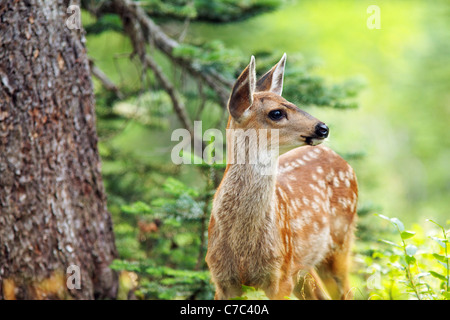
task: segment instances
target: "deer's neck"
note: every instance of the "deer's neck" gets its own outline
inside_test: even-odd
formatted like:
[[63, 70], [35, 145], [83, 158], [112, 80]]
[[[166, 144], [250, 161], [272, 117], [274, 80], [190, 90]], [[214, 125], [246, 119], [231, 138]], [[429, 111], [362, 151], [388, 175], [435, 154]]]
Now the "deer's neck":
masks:
[[[218, 220], [229, 221], [233, 229], [247, 233], [252, 230], [255, 231], [268, 232], [267, 228], [272, 228], [276, 225], [274, 221], [275, 191], [277, 173], [278, 155], [266, 149], [257, 151], [257, 162], [251, 160], [255, 150], [250, 150], [248, 145], [236, 143], [232, 146], [229, 138], [227, 135], [227, 169], [214, 201], [214, 210]], [[239, 155], [243, 156], [244, 163], [238, 161]]]

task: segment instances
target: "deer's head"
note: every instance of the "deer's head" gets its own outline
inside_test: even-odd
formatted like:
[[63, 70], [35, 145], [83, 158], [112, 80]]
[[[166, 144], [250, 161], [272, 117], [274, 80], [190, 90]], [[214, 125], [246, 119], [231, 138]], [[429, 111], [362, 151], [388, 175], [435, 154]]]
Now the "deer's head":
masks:
[[283, 81], [286, 58], [286, 54], [284, 54], [280, 61], [257, 81], [255, 71], [255, 60], [252, 55], [251, 61], [238, 78], [233, 88], [228, 105], [228, 109], [231, 116], [229, 126], [229, 128], [236, 129], [266, 129], [270, 132], [273, 129], [278, 129], [279, 142], [279, 146], [281, 153], [285, 152], [293, 148], [305, 145], [318, 145], [329, 135], [329, 128], [322, 122], [310, 115], [282, 97]]

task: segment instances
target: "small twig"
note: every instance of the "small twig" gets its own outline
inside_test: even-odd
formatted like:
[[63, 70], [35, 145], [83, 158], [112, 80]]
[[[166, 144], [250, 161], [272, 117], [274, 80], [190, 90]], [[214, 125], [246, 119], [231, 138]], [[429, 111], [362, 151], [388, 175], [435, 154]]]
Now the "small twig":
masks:
[[[411, 272], [410, 263], [405, 258], [406, 266], [406, 274], [407, 278], [410, 283], [410, 285], [419, 301], [422, 300], [418, 291], [412, 275]], [[402, 244], [402, 248], [404, 252], [404, 257], [408, 256], [408, 254], [406, 250], [406, 243], [402, 237], [401, 238]], [[400, 229], [397, 224], [394, 224], [401, 237], [401, 235], [402, 231]]]
[[118, 59], [124, 57], [125, 57], [129, 58], [131, 54], [129, 53], [117, 53], [119, 54], [114, 54], [113, 59], [113, 61], [115, 69], [119, 75], [120, 79], [120, 85], [123, 85], [124, 81], [124, 77], [123, 76], [122, 71], [118, 63]]
[[121, 16], [125, 31], [130, 38], [133, 48], [134, 55], [138, 55], [145, 73], [147, 69], [151, 69], [153, 73], [163, 89], [167, 92], [172, 102], [175, 113], [185, 129], [189, 131], [192, 141], [199, 138], [202, 149], [193, 151], [202, 158], [202, 152], [206, 146], [201, 137], [195, 137], [194, 130], [184, 103], [175, 87], [165, 74], [162, 69], [153, 58], [153, 57], [147, 54], [146, 45], [149, 41], [149, 39], [146, 40], [143, 30], [137, 21], [130, 19], [130, 17], [125, 14]]
[[108, 77], [102, 70], [95, 65], [92, 59], [89, 59], [89, 63], [92, 75], [96, 77], [102, 84], [103, 86], [106, 90], [114, 92], [119, 99], [123, 99], [123, 95], [120, 90]]
[[[169, 37], [162, 30], [145, 12], [142, 8], [136, 5], [133, 1], [127, 0], [110, 0], [101, 3], [104, 4], [93, 13], [98, 16], [107, 13], [114, 13], [119, 15], [124, 23], [139, 25], [140, 32], [144, 34], [143, 40], [148, 40], [140, 45], [152, 44], [164, 54], [173, 62], [180, 66], [196, 79], [202, 80], [216, 93], [222, 107], [226, 110], [229, 96], [229, 91], [233, 84], [233, 82], [227, 79], [215, 70], [211, 69], [207, 70], [199, 70], [193, 61], [181, 57], [175, 56], [174, 51], [180, 45], [177, 41]], [[130, 37], [134, 36], [128, 33]]]
[[188, 29], [190, 24], [190, 19], [191, 18], [187, 17], [184, 22], [183, 29], [180, 34], [178, 38], [178, 42], [181, 43], [183, 42], [187, 34]]
[[200, 117], [205, 107], [206, 103], [206, 97], [203, 90], [203, 85], [201, 81], [199, 81], [198, 84], [198, 92], [201, 102], [199, 108], [198, 108], [195, 116], [194, 119], [199, 120], [200, 120]]
[[174, 87], [165, 75], [160, 67], [152, 57], [148, 55], [145, 55], [145, 61], [148, 66], [153, 72], [163, 88], [169, 95], [172, 101], [173, 106], [176, 113], [179, 119], [183, 125], [187, 130], [193, 134], [193, 129], [186, 110], [185, 106]]

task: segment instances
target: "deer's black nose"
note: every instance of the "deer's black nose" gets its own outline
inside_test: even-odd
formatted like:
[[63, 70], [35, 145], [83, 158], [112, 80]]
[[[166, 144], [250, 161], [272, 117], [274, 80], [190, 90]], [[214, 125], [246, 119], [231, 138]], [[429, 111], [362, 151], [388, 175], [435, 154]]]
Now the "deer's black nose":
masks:
[[324, 138], [328, 137], [329, 132], [329, 128], [323, 123], [318, 123], [316, 126], [315, 131], [316, 135], [320, 138]]

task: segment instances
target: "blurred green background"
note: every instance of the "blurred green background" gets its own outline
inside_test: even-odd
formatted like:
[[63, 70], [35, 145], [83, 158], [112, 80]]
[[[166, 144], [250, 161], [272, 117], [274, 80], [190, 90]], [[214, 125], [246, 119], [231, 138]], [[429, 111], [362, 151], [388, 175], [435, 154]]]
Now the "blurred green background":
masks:
[[[191, 19], [187, 28], [185, 20], [159, 18], [158, 23], [166, 33], [176, 38], [185, 30], [183, 42], [197, 45], [217, 40], [222, 61], [236, 70], [244, 67], [252, 54], [256, 54], [256, 65], [272, 54], [278, 58], [287, 52], [286, 82], [297, 65], [307, 66], [307, 72], [323, 80], [323, 85], [332, 89], [335, 84], [348, 83], [355, 85], [357, 94], [352, 100], [358, 108], [323, 107], [315, 103], [303, 104], [295, 99], [295, 87], [290, 88], [291, 101], [329, 125], [331, 132], [328, 145], [345, 157], [355, 169], [359, 181], [361, 214], [376, 212], [399, 218], [409, 225], [423, 225], [427, 218], [446, 224], [449, 218], [450, 169], [450, 133], [448, 129], [450, 115], [450, 1], [321, 1], [264, 1], [271, 9], [240, 19], [223, 22]], [[129, 40], [120, 31], [108, 30], [101, 33], [90, 32], [89, 27], [96, 19], [84, 12], [83, 23], [87, 30], [88, 53], [99, 67], [129, 96], [123, 101], [117, 101], [103, 92], [99, 83], [95, 80], [98, 110], [99, 147], [103, 162], [103, 172], [109, 197], [109, 207], [115, 220], [117, 242], [122, 259], [132, 261], [150, 260], [171, 268], [192, 269], [197, 260], [197, 248], [200, 244], [198, 220], [192, 221], [192, 228], [168, 219], [160, 226], [165, 235], [152, 235], [143, 240], [139, 238], [138, 221], [165, 220], [158, 212], [176, 211], [178, 198], [171, 188], [191, 190], [190, 206], [208, 207], [208, 201], [198, 195], [208, 189], [209, 169], [198, 169], [188, 165], [178, 167], [171, 164], [170, 153], [176, 142], [170, 142], [171, 131], [181, 126], [171, 110], [170, 100], [151, 79], [147, 89], [142, 89], [141, 71], [137, 63], [127, 56], [132, 50]], [[183, 92], [189, 113], [194, 116], [202, 100], [182, 70], [176, 68], [156, 50], [150, 49], [159, 64]], [[217, 124], [224, 116], [223, 109], [208, 100], [202, 117], [204, 130]], [[358, 237], [363, 241], [376, 240], [379, 235], [367, 226], [382, 223], [370, 214], [363, 218]], [[368, 5], [380, 6], [381, 28], [371, 30], [366, 26]], [[167, 196], [175, 207], [169, 210], [156, 200], [164, 202]], [[166, 179], [173, 176], [184, 186], [168, 184]], [[175, 251], [184, 247], [183, 252], [177, 260]], [[259, 1], [236, 1], [249, 5]], [[188, 228], [181, 233], [172, 228]], [[134, 270], [129, 264], [121, 269]], [[374, 246], [372, 242], [365, 242], [366, 247]], [[167, 299], [177, 296], [168, 294]]]
[[[365, 151], [365, 160], [354, 164], [359, 179], [361, 201], [375, 201], [382, 210], [402, 217], [409, 221], [416, 221], [423, 216], [446, 220], [449, 216], [450, 192], [450, 132], [448, 128], [450, 117], [450, 8], [449, 2], [400, 1], [301, 1], [284, 6], [278, 10], [244, 22], [214, 27], [199, 23], [192, 26], [189, 35], [194, 39], [221, 39], [228, 47], [237, 48], [249, 56], [254, 52], [274, 49], [286, 52], [288, 57], [287, 67], [289, 71], [289, 56], [300, 52], [307, 61], [318, 61], [317, 73], [332, 81], [355, 77], [365, 79], [366, 87], [361, 92], [358, 100], [360, 107], [356, 110], [345, 111], [320, 108], [308, 108], [309, 112], [328, 124], [332, 128], [329, 145], [338, 151]], [[367, 6], [377, 3], [381, 12], [381, 29], [368, 29], [365, 22], [369, 16], [366, 12]]]

